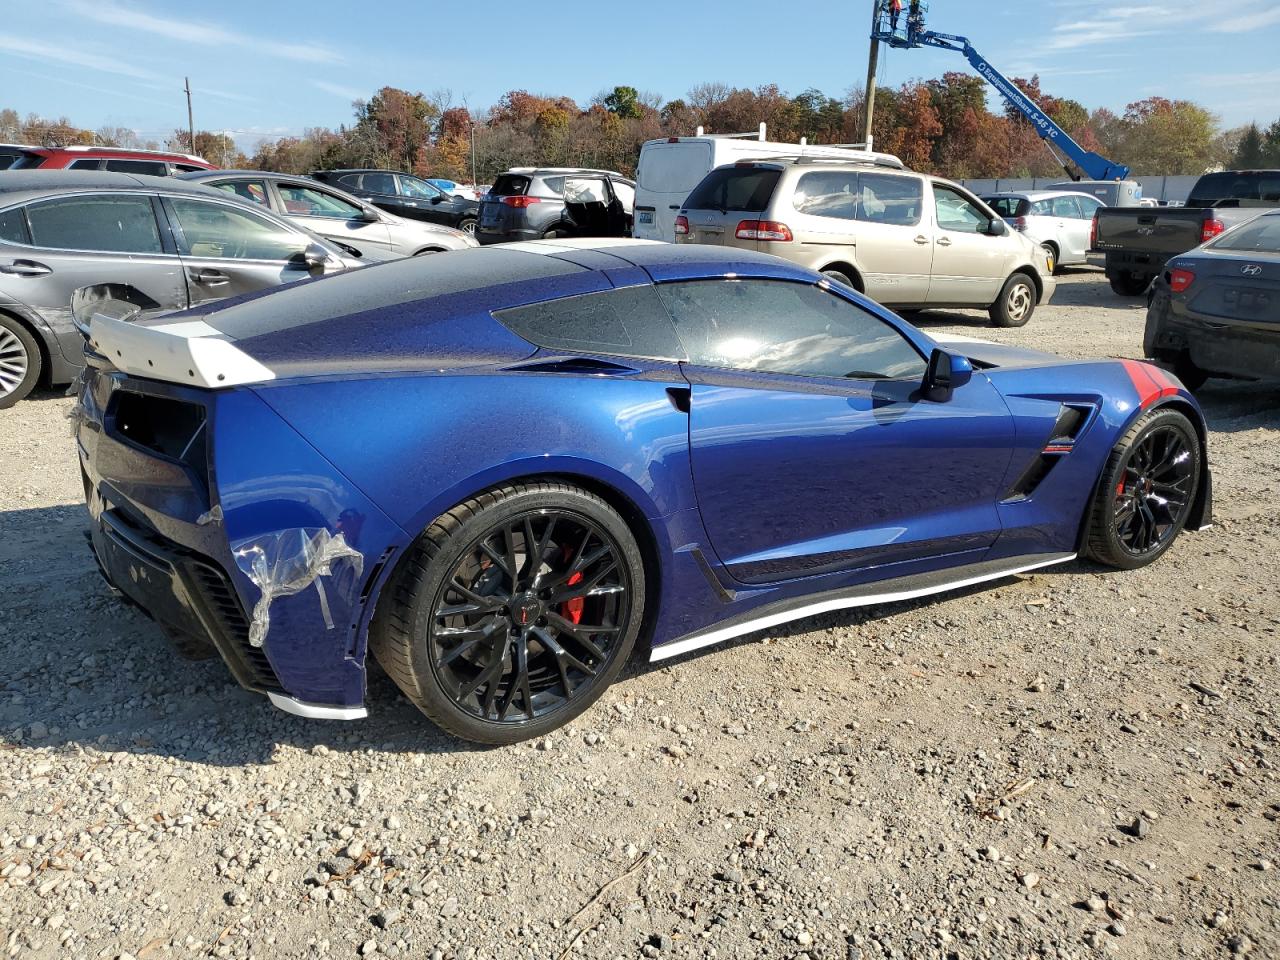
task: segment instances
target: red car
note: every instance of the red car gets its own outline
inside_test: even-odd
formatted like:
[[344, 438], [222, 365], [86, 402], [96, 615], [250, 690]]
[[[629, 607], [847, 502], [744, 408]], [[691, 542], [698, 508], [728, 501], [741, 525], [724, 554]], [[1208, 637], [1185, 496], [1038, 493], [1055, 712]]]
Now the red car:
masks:
[[7, 169], [54, 169], [103, 170], [126, 173], [165, 176], [217, 168], [200, 157], [181, 153], [94, 146], [68, 146], [64, 147], [22, 147], [22, 154]]

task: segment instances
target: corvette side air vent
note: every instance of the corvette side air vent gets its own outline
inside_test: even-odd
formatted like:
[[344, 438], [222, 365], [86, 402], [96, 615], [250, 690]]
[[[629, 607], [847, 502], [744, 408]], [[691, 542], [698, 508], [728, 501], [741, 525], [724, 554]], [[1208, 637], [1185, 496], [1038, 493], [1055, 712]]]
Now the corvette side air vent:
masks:
[[1061, 459], [1061, 455], [1042, 453], [1033, 459], [1017, 480], [1002, 497], [1003, 502], [1018, 501], [1029, 497]]
[[1088, 420], [1093, 411], [1093, 407], [1063, 404], [1053, 429], [1049, 446], [1069, 444], [1073, 443]]
[[508, 366], [505, 370], [511, 372], [593, 375], [624, 375], [635, 374], [639, 372], [636, 368], [620, 363], [598, 358], [569, 356], [535, 359]]

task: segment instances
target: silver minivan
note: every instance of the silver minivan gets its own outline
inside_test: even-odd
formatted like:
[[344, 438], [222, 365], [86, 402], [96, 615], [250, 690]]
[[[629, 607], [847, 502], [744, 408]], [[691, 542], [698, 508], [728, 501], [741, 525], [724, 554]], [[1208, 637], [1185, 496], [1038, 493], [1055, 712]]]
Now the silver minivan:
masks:
[[1087, 263], [1093, 214], [1105, 204], [1088, 194], [1069, 191], [1027, 191], [1023, 192], [1005, 192], [984, 196], [983, 201], [1004, 218], [1008, 224], [1045, 250], [1054, 271], [1061, 266]]
[[901, 164], [880, 158], [859, 162], [804, 158], [741, 162], [712, 170], [690, 194], [676, 221], [677, 242], [739, 246], [783, 257], [843, 282], [886, 305], [904, 309], [979, 307], [988, 309], [993, 324], [1019, 327], [1029, 320], [1037, 304], [1048, 302], [1056, 288], [1044, 251], [1016, 232], [977, 197], [952, 182], [902, 169]]

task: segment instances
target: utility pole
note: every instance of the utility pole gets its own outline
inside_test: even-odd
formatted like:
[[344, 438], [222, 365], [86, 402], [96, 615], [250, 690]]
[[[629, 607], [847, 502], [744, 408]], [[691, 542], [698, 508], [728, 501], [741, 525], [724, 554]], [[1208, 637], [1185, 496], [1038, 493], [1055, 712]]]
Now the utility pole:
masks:
[[873, 0], [873, 15], [864, 102], [865, 111], [862, 132], [862, 140], [867, 143], [872, 143], [872, 136], [878, 64], [879, 41], [875, 38], [878, 32], [883, 0]]
[[188, 114], [189, 140], [189, 150], [193, 155], [195, 152], [195, 146], [193, 117], [191, 95], [191, 91], [189, 83], [189, 78], [184, 77], [184, 88], [186, 95]]
[[476, 131], [474, 119], [470, 120], [470, 134], [472, 185], [473, 191], [478, 183], [477, 177], [475, 131]]

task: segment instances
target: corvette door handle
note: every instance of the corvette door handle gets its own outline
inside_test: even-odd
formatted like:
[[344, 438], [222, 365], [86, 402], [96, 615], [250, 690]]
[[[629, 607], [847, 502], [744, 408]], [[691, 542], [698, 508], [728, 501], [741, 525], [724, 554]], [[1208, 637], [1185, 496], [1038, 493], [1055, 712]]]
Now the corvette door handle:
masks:
[[952, 241], [949, 239], [944, 237], [937, 241], [938, 245], [948, 247], [952, 245]]
[[190, 274], [191, 278], [196, 282], [209, 286], [219, 286], [227, 283], [231, 280], [226, 274], [214, 269], [201, 269]]
[[24, 277], [34, 277], [43, 276], [53, 273], [52, 269], [45, 264], [30, 260], [20, 259], [14, 261], [10, 264], [0, 264], [0, 273]]
[[927, 237], [923, 235], [919, 235], [914, 238], [914, 242], [919, 245], [926, 245], [929, 241]]

